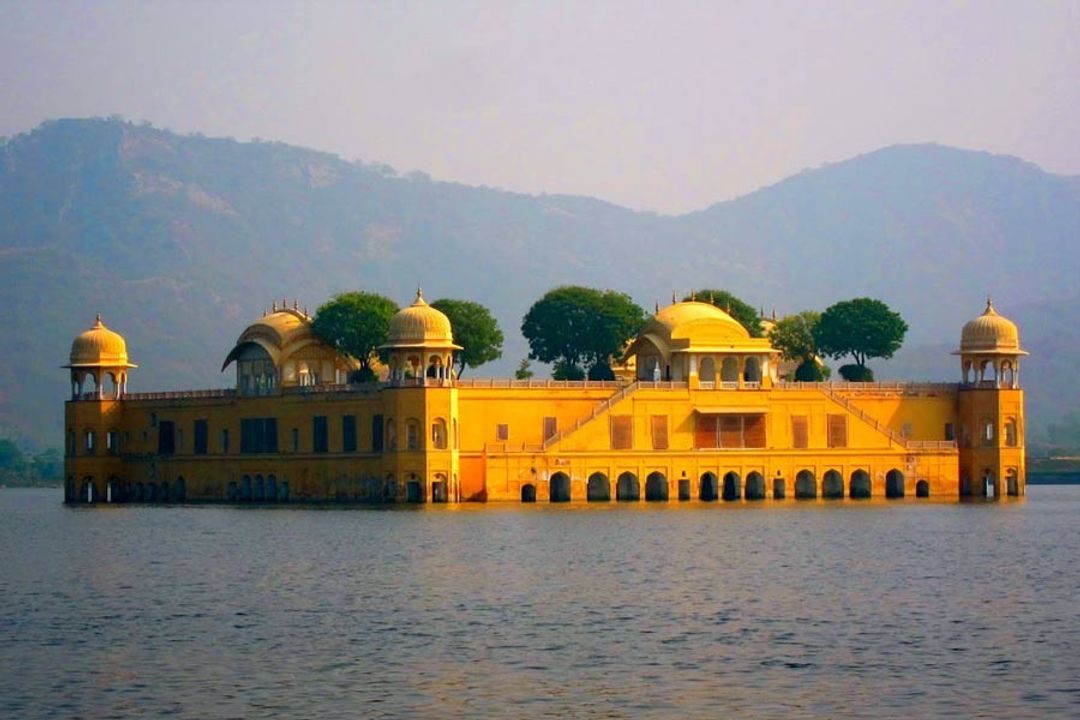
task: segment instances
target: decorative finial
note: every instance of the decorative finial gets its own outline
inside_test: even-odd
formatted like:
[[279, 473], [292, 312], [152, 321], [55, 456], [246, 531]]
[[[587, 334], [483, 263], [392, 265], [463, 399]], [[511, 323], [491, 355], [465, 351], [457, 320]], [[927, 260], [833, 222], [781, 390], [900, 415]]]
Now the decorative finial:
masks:
[[276, 300], [273, 300], [272, 303], [272, 312], [277, 312], [277, 304]]
[[731, 306], [730, 302], [728, 302], [725, 308], [725, 312], [730, 315], [731, 313]]
[[302, 311], [304, 316], [307, 317], [311, 317], [308, 315], [308, 311], [307, 306], [304, 306], [303, 310]]
[[423, 296], [422, 287], [418, 285], [416, 293], [416, 299], [419, 300], [423, 300]]
[[294, 311], [295, 310], [299, 309], [298, 300], [298, 298], [294, 298], [293, 307]]
[[654, 312], [658, 314], [660, 310], [659, 305], [659, 301], [657, 300], [656, 299], [654, 307]]
[[776, 320], [776, 314], [775, 305], [772, 309], [771, 316], [773, 321], [775, 322]]
[[764, 310], [763, 306], [759, 306], [759, 317], [764, 318], [765, 316]]
[[98, 324], [102, 324], [102, 316], [100, 312], [96, 313], [96, 318], [95, 323]]
[[676, 304], [677, 302], [677, 295], [673, 290], [672, 295], [672, 304]]

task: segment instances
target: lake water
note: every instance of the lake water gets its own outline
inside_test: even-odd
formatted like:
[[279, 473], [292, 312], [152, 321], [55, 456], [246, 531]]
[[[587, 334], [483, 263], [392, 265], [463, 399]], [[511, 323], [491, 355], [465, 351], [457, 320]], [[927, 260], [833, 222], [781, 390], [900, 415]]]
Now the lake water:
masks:
[[1026, 500], [996, 503], [929, 503], [924, 500], [573, 506], [436, 506], [404, 508], [63, 507], [59, 490], [0, 490], [0, 717], [7, 718], [303, 718], [492, 717], [701, 718], [1080, 717], [1080, 486], [1031, 486]]

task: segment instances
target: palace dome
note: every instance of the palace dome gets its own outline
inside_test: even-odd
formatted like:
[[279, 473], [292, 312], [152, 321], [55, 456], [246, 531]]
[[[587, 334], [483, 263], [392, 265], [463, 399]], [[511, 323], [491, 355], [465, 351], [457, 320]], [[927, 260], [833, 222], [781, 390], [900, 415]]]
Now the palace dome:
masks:
[[90, 366], [103, 367], [134, 367], [129, 363], [125, 339], [119, 334], [109, 329], [103, 323], [99, 313], [93, 326], [76, 337], [71, 346], [69, 367], [86, 367]]
[[965, 324], [961, 334], [960, 353], [1024, 353], [1020, 348], [1018, 328], [1016, 324], [999, 314], [994, 308], [989, 298], [985, 311], [978, 317]]
[[453, 339], [451, 324], [448, 317], [443, 313], [427, 304], [421, 293], [418, 289], [416, 299], [413, 304], [398, 311], [391, 319], [387, 346], [425, 346], [453, 344]]
[[658, 311], [648, 324], [656, 329], [660, 329], [671, 339], [684, 338], [705, 333], [712, 342], [733, 341], [743, 341], [750, 338], [748, 331], [737, 321], [721, 309], [709, 303], [693, 301], [674, 303]]

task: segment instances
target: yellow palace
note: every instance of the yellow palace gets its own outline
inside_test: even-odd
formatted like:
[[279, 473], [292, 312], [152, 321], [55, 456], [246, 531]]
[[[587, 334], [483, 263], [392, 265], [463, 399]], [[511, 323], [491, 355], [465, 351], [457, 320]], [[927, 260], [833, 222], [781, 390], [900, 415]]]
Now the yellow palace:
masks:
[[1023, 395], [1019, 382], [1020, 345], [1017, 327], [988, 304], [984, 313], [963, 327], [959, 349], [960, 383], [795, 383], [779, 379], [779, 356], [766, 339], [752, 338], [730, 315], [706, 302], [680, 302], [658, 310], [628, 348], [630, 375], [612, 382], [456, 378], [453, 368], [454, 339], [450, 321], [417, 293], [416, 301], [393, 316], [386, 351], [389, 358], [383, 382], [346, 384], [351, 362], [312, 334], [310, 317], [296, 307], [277, 307], [244, 330], [224, 361], [237, 372], [234, 389], [127, 393], [130, 364], [124, 339], [98, 321], [73, 341], [68, 365], [73, 393], [66, 405], [65, 500], [70, 503], [179, 502], [296, 503], [349, 502], [578, 502], [719, 500], [784, 502], [799, 498], [939, 498], [1020, 496], [1025, 493]]

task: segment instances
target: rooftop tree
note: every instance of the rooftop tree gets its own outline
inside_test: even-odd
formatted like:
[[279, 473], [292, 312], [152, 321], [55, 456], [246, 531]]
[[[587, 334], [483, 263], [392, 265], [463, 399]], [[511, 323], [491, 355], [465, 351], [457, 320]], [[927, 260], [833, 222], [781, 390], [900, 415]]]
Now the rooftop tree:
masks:
[[455, 372], [459, 378], [467, 367], [474, 368], [501, 357], [504, 338], [502, 331], [487, 307], [473, 301], [449, 299], [435, 300], [431, 305], [446, 315], [450, 321], [456, 344], [461, 345], [463, 349], [454, 354]]
[[837, 358], [850, 355], [855, 361], [853, 365], [844, 365], [839, 370], [845, 380], [862, 381], [873, 381], [873, 372], [865, 366], [869, 358], [890, 358], [900, 347], [908, 327], [900, 315], [892, 310], [882, 301], [864, 297], [836, 303], [825, 310], [813, 335], [818, 348], [822, 354]]
[[529, 358], [554, 364], [554, 379], [614, 379], [609, 362], [639, 330], [645, 319], [645, 312], [626, 293], [576, 286], [561, 286], [550, 291], [532, 305], [523, 320], [522, 331], [530, 346]]
[[794, 379], [798, 381], [820, 381], [826, 377], [825, 369], [818, 360], [819, 351], [813, 334], [820, 322], [821, 314], [812, 310], [806, 310], [794, 315], [790, 315], [777, 321], [768, 334], [771, 345], [779, 351], [783, 359], [797, 364]]
[[358, 361], [361, 367], [349, 379], [356, 381], [371, 381], [376, 377], [371, 365], [378, 355], [378, 347], [387, 342], [391, 317], [398, 311], [397, 305], [393, 300], [381, 295], [359, 291], [338, 294], [317, 309], [311, 330], [322, 340], [344, 354]]

